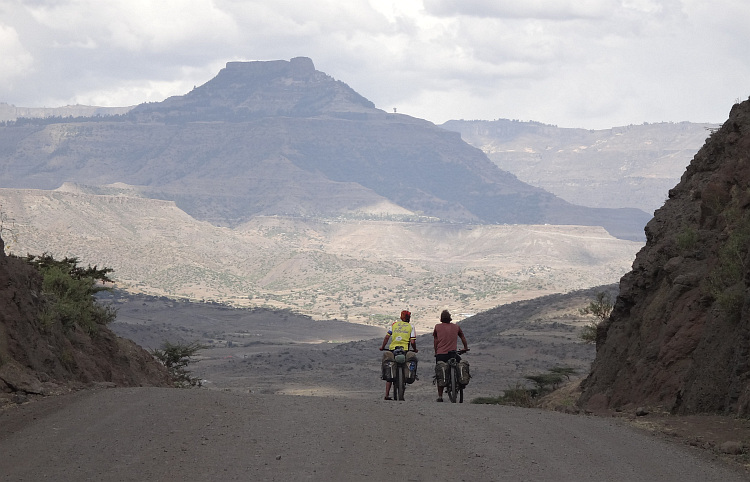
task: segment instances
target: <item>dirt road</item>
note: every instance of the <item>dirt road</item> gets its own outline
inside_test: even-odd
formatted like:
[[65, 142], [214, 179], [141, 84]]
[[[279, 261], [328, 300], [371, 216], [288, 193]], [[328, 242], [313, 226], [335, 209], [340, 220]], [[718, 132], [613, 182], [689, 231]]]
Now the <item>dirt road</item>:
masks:
[[497, 406], [410, 401], [402, 402], [340, 398], [242, 394], [217, 391], [139, 388], [85, 391], [10, 408], [0, 412], [0, 479], [7, 481], [81, 481], [180, 480], [203, 481], [234, 480], [406, 480], [410, 481], [577, 480], [637, 481], [641, 480], [720, 481], [747, 480], [737, 470], [703, 459], [698, 451], [664, 442], [607, 419]]

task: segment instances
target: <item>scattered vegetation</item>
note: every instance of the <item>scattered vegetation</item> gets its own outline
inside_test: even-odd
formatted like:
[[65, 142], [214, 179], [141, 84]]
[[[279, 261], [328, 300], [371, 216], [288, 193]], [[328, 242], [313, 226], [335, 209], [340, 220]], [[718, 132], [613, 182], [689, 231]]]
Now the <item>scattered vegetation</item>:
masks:
[[489, 404], [514, 406], [530, 408], [535, 406], [535, 398], [531, 390], [521, 382], [516, 382], [516, 384], [507, 389], [500, 395], [496, 397], [478, 397], [471, 400], [471, 403], [476, 404]]
[[500, 395], [496, 397], [479, 397], [472, 400], [471, 403], [480, 404], [489, 404], [506, 405], [530, 408], [537, 405], [539, 398], [557, 389], [563, 381], [570, 379], [570, 375], [577, 373], [575, 369], [571, 367], [555, 366], [545, 373], [529, 375], [525, 376], [524, 379], [533, 383], [533, 387], [529, 387], [525, 382], [517, 381], [514, 386], [509, 387]]
[[47, 253], [40, 256], [28, 255], [25, 260], [40, 271], [43, 277], [42, 290], [46, 305], [42, 312], [40, 321], [45, 328], [49, 329], [57, 322], [68, 331], [77, 326], [89, 334], [96, 334], [99, 325], [107, 325], [116, 318], [116, 309], [110, 305], [99, 305], [95, 299], [95, 293], [111, 289], [104, 284], [113, 282], [108, 275], [113, 270], [109, 268], [100, 269], [96, 266], [84, 268], [78, 266], [78, 258], [67, 258], [57, 260]]
[[188, 344], [178, 343], [175, 344], [165, 341], [159, 349], [154, 349], [152, 353], [168, 370], [176, 386], [182, 388], [200, 386], [200, 378], [192, 376], [187, 367], [197, 361], [193, 358], [199, 351], [208, 347], [197, 342], [193, 342]]
[[695, 248], [698, 240], [698, 234], [696, 230], [692, 227], [686, 227], [678, 234], [677, 239], [677, 245], [679, 249], [683, 252], [689, 251]]
[[596, 318], [585, 325], [580, 336], [585, 343], [596, 343], [596, 338], [597, 330], [601, 322], [607, 319], [611, 313], [613, 306], [611, 295], [607, 292], [602, 291], [598, 293], [595, 300], [591, 301], [587, 307], [581, 309], [580, 312], [583, 315], [594, 315]]
[[746, 219], [743, 210], [730, 207], [724, 211], [723, 216], [727, 224], [728, 235], [724, 243], [718, 250], [718, 262], [708, 277], [709, 292], [727, 318], [731, 320], [738, 320], [740, 316], [745, 297], [745, 285], [744, 280], [747, 269], [748, 246], [750, 246], [750, 220]]

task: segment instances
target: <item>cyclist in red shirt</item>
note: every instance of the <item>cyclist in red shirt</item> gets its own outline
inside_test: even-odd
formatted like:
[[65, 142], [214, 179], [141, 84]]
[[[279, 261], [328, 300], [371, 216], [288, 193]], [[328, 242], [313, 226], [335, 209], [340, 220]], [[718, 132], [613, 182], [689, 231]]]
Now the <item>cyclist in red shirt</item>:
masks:
[[[447, 362], [450, 358], [454, 356], [460, 359], [456, 353], [450, 354], [451, 351], [455, 352], [457, 349], [457, 338], [461, 339], [464, 349], [468, 351], [468, 346], [467, 341], [459, 325], [451, 324], [452, 318], [448, 310], [443, 310], [440, 317], [441, 322], [435, 326], [433, 332], [435, 356], [437, 362]], [[442, 398], [444, 387], [437, 385], [438, 395], [437, 402], [443, 402]]]

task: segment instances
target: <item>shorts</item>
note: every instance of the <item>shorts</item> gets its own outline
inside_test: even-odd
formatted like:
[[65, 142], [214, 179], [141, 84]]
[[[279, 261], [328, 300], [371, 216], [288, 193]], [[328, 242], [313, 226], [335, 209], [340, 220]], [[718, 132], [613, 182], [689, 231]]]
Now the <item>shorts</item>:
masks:
[[457, 353], [451, 354], [452, 353], [447, 353], [445, 354], [441, 354], [435, 355], [436, 360], [436, 364], [438, 362], [448, 362], [451, 358], [455, 358], [458, 362], [462, 359], [461, 358]]
[[[394, 361], [395, 359], [393, 352], [388, 350], [384, 350], [383, 355], [383, 362], [390, 361]], [[409, 361], [418, 361], [416, 353], [412, 351], [408, 351], [407, 353], [406, 351], [406, 360]]]

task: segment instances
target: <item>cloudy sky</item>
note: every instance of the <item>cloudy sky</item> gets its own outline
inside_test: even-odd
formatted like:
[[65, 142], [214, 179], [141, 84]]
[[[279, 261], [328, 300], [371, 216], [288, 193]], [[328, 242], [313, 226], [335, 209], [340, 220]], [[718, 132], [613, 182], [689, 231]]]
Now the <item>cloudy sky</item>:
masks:
[[182, 94], [214, 77], [227, 61], [288, 59], [299, 56], [312, 57], [316, 68], [347, 84], [382, 108], [441, 123], [451, 119], [509, 119], [532, 120], [567, 127], [599, 128], [664, 121], [724, 122], [733, 104], [750, 96], [750, 2], [744, 0], [157, 0], [0, 0], [0, 101], [28, 108], [72, 104], [126, 106]]

